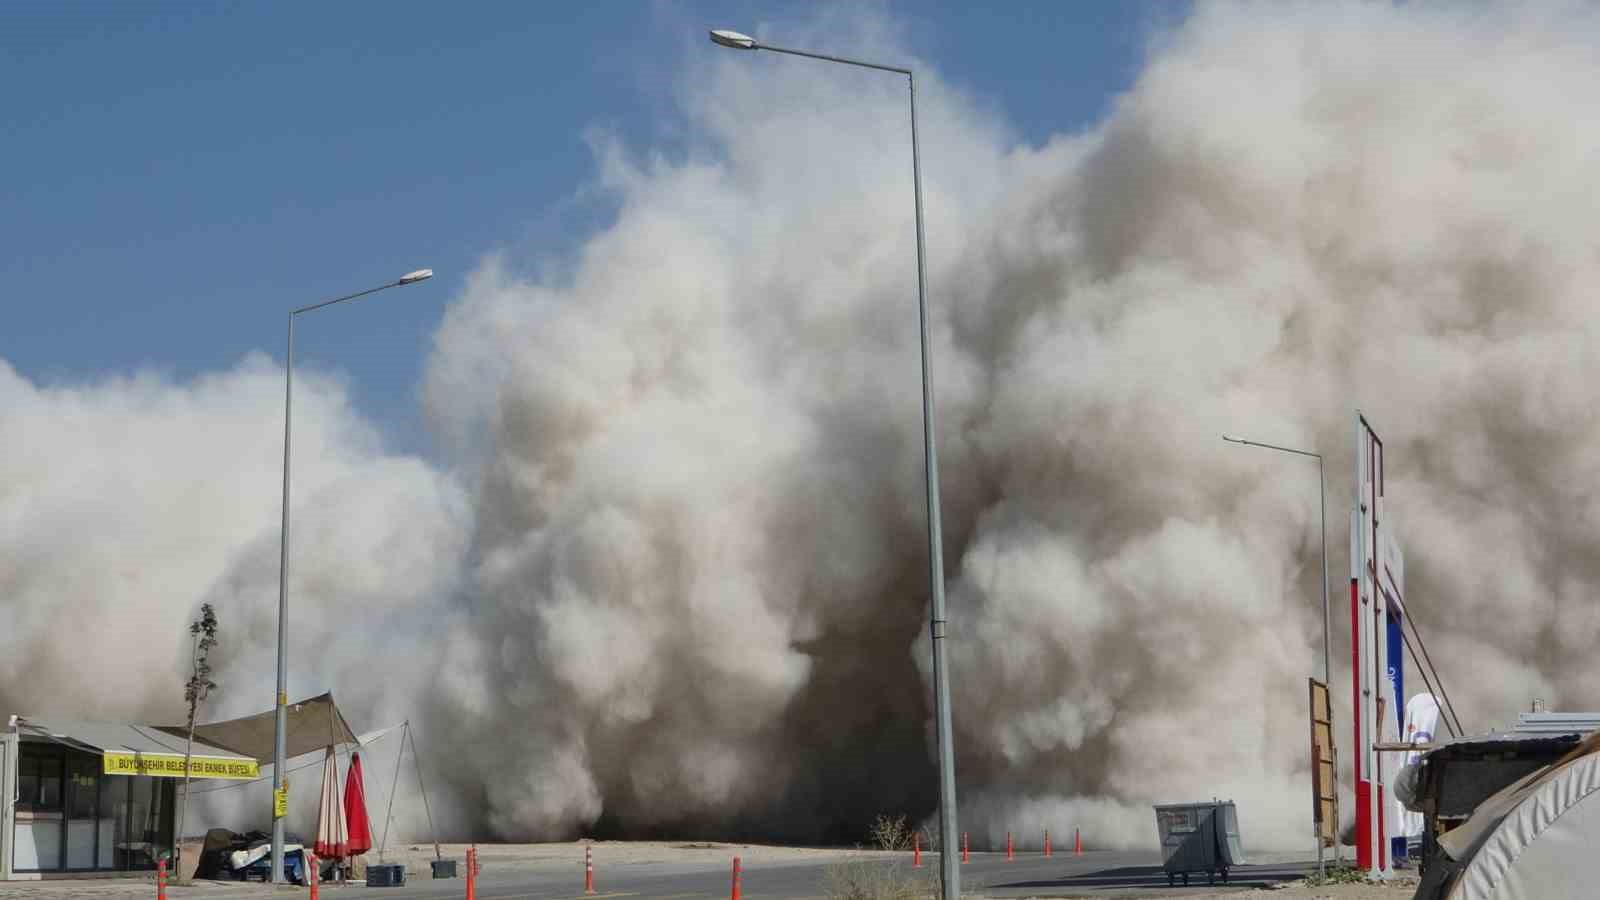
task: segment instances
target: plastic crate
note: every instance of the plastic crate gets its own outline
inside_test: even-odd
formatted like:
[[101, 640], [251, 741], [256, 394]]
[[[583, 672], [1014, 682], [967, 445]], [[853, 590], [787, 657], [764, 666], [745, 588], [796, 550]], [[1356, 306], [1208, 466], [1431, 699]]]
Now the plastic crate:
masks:
[[397, 887], [404, 886], [405, 880], [405, 869], [403, 865], [397, 864], [369, 864], [367, 868], [367, 875], [366, 886], [371, 887]]

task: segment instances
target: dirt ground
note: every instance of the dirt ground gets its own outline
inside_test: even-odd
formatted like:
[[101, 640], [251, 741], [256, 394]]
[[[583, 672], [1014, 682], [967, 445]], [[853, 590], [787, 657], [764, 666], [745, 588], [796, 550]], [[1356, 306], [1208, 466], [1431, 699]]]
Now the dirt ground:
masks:
[[1235, 896], [1254, 898], [1274, 897], [1278, 900], [1408, 900], [1415, 892], [1418, 882], [1415, 876], [1398, 876], [1385, 884], [1339, 884], [1316, 887], [1299, 884], [1272, 890], [1256, 890]]
[[[748, 865], [762, 862], [877, 857], [893, 858], [905, 855], [872, 851], [791, 847], [695, 841], [597, 841], [592, 844], [597, 865], [685, 861], [702, 854], [720, 861], [736, 851]], [[1341, 884], [1314, 887], [1299, 883], [1279, 888], [1227, 893], [1227, 897], [1282, 900], [1409, 900], [1418, 884], [1415, 876], [1401, 875], [1385, 885]], [[478, 844], [479, 860], [484, 867], [509, 868], [570, 867], [583, 858], [583, 842], [531, 844]], [[432, 843], [403, 845], [385, 852], [387, 862], [405, 862], [408, 871], [421, 876], [429, 871], [429, 861], [436, 857]], [[467, 844], [442, 844], [439, 849], [445, 859], [464, 860]]]
[[[1385, 884], [1339, 884], [1314, 887], [1301, 883], [1287, 884], [1281, 887], [1241, 891], [1219, 888], [1199, 896], [1185, 889], [1175, 889], [1171, 894], [1161, 889], [1141, 889], [1131, 894], [1113, 891], [1081, 895], [1085, 897], [1097, 897], [1112, 900], [1118, 896], [1148, 898], [1187, 896], [1224, 897], [1228, 900], [1255, 900], [1269, 898], [1276, 900], [1410, 900], [1418, 885], [1415, 877], [1401, 876]], [[1056, 897], [1036, 898], [1026, 900], [1057, 900]]]

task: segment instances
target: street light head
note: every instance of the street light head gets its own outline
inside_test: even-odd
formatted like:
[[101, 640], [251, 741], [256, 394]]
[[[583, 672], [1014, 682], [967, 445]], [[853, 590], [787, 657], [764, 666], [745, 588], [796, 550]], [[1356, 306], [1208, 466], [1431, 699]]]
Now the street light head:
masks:
[[398, 284], [402, 285], [406, 285], [430, 279], [434, 274], [432, 269], [421, 269], [408, 273], [400, 278]]
[[752, 38], [739, 32], [722, 29], [716, 29], [709, 32], [711, 41], [719, 45], [735, 49], [750, 50], [756, 49], [756, 41]]
[[1222, 439], [1229, 442], [1238, 443], [1245, 443], [1245, 440], [1232, 434], [1223, 433]]

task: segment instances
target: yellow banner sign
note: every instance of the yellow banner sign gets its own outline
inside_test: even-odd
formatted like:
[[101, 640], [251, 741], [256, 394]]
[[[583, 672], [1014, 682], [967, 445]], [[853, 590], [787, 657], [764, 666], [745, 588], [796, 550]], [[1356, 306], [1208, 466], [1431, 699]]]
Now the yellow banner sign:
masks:
[[[109, 775], [170, 777], [185, 777], [184, 755], [179, 754], [158, 754], [107, 751], [103, 755], [103, 772]], [[189, 775], [194, 778], [204, 778], [245, 780], [259, 777], [259, 764], [255, 760], [195, 756], [190, 758]]]
[[282, 787], [274, 790], [274, 808], [273, 817], [276, 819], [286, 818], [288, 811], [288, 792], [287, 783]]

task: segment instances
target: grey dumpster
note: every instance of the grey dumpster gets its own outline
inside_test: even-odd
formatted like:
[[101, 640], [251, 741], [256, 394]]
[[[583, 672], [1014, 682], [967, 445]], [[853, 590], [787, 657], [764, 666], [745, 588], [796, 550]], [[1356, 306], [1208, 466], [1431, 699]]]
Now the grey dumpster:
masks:
[[1186, 886], [1191, 873], [1205, 872], [1209, 883], [1214, 884], [1218, 873], [1226, 883], [1230, 867], [1245, 864], [1240, 838], [1235, 807], [1232, 801], [1214, 801], [1207, 802], [1155, 805], [1159, 837], [1163, 855], [1163, 867], [1170, 884], [1176, 884], [1180, 877]]
[[1215, 804], [1216, 808], [1214, 819], [1217, 833], [1219, 861], [1226, 879], [1226, 869], [1247, 864], [1242, 846], [1235, 805], [1231, 800]]

